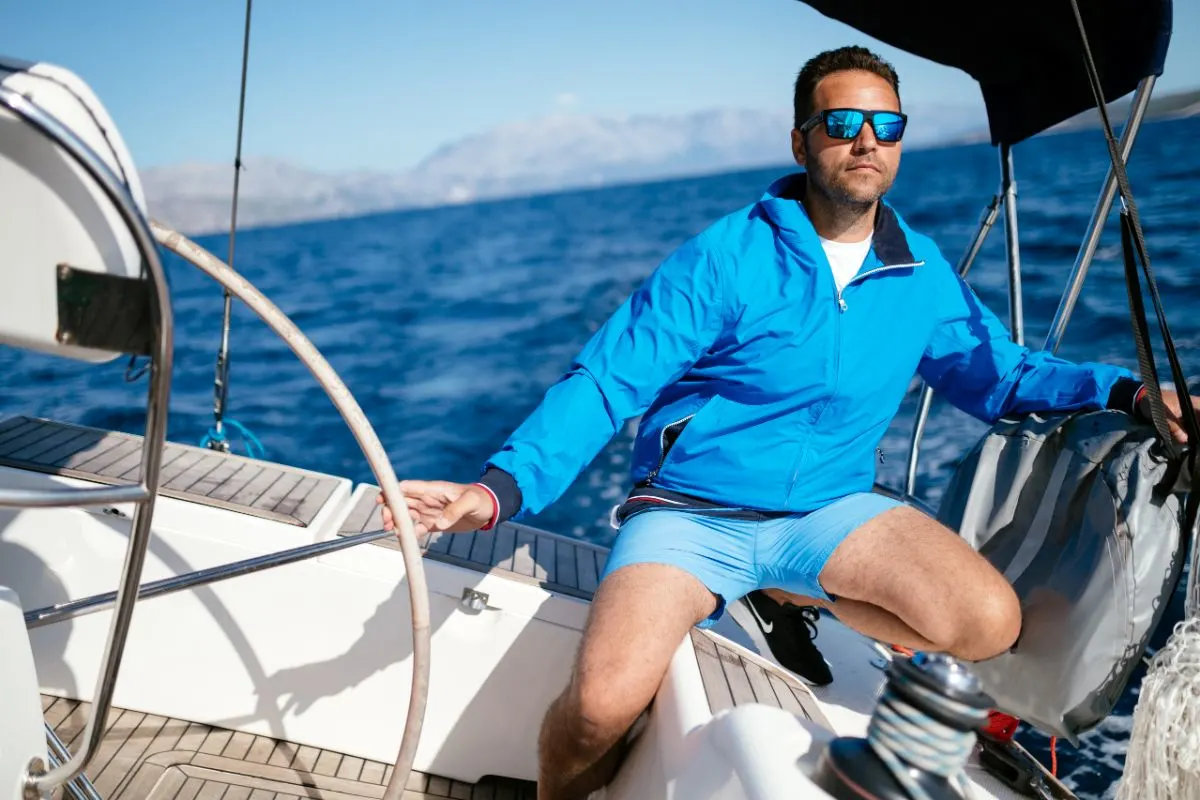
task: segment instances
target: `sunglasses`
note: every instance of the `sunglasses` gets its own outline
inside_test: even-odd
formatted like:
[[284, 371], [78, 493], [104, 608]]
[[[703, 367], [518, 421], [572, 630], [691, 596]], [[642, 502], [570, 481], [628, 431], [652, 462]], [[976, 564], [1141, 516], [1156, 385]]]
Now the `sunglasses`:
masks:
[[823, 121], [826, 135], [835, 139], [852, 140], [858, 136], [865, 122], [870, 122], [876, 139], [882, 143], [895, 143], [901, 140], [906, 126], [907, 116], [903, 113], [891, 111], [879, 111], [845, 108], [823, 110], [809, 118], [799, 129], [804, 134]]

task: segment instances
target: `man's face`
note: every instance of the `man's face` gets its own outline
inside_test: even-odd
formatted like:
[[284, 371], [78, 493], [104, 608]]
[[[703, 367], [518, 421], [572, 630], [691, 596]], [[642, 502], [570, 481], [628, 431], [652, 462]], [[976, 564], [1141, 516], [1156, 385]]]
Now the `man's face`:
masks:
[[[820, 122], [804, 133], [794, 129], [792, 135], [793, 154], [798, 164], [805, 167], [811, 184], [835, 202], [859, 206], [870, 206], [889, 190], [897, 174], [901, 152], [901, 142], [881, 142], [877, 140], [872, 125], [865, 121], [857, 136], [852, 140], [832, 138], [827, 134], [824, 122]], [[856, 70], [832, 73], [817, 84], [813, 97], [814, 114], [827, 109], [845, 108], [882, 111], [900, 111], [899, 100], [888, 81], [872, 73]]]

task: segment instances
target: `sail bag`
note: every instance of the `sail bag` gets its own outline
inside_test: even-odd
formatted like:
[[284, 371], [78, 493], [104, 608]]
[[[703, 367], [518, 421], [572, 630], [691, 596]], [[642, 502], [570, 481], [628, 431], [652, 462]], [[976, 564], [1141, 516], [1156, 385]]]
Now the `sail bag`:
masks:
[[1021, 603], [1022, 631], [1010, 651], [972, 666], [999, 709], [1077, 745], [1079, 734], [1097, 725], [1113, 710], [1163, 615], [1180, 578], [1200, 506], [1200, 473], [1196, 464], [1200, 427], [1193, 412], [1180, 415], [1188, 445], [1182, 446], [1171, 436], [1150, 340], [1138, 266], [1145, 275], [1181, 408], [1191, 409], [1192, 400], [1165, 317], [1127, 177], [1105, 115], [1104, 129], [1122, 200], [1120, 220], [1130, 318], [1151, 420], [1147, 421], [1121, 411], [1105, 410], [1033, 415], [998, 421], [959, 464], [939, 508], [938, 519], [959, 534], [1010, 581]]
[[1102, 721], [1114, 708], [1170, 600], [1185, 558], [1182, 505], [1171, 487], [1173, 466], [1153, 427], [1119, 411], [1106, 410], [1002, 420], [972, 449], [957, 470], [939, 507], [939, 520], [956, 531], [1011, 582], [1021, 602], [1023, 622], [1019, 639], [1007, 653], [971, 666], [998, 709], [1018, 717], [1046, 733], [1071, 740]]

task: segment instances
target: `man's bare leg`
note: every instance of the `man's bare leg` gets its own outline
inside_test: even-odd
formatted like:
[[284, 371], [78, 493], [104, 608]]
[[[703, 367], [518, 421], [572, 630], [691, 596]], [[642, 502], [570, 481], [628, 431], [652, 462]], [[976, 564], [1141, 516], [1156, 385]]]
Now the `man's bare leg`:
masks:
[[832, 604], [772, 589], [768, 593], [777, 600], [785, 597], [796, 605], [823, 605], [850, 627], [875, 639], [920, 650], [942, 651], [970, 661], [987, 659], [1006, 651], [1018, 637], [1021, 623], [1020, 603], [1007, 580], [955, 533], [913, 507], [903, 506], [885, 511], [850, 534], [834, 552], [818, 577], [824, 590], [838, 599]]
[[700, 581], [679, 568], [659, 564], [635, 564], [621, 568], [606, 578], [595, 595], [569, 687], [551, 704], [543, 722], [539, 740], [539, 800], [575, 800], [606, 784], [615, 765], [615, 746], [656, 694], [671, 660], [690, 628], [713, 612], [717, 599]]
[[779, 589], [766, 589], [762, 591], [780, 604], [826, 608], [850, 628], [880, 641], [904, 646], [914, 650], [925, 650], [934, 649], [936, 645], [918, 634], [897, 616], [877, 606], [840, 597], [834, 604], [821, 599], [792, 593]]

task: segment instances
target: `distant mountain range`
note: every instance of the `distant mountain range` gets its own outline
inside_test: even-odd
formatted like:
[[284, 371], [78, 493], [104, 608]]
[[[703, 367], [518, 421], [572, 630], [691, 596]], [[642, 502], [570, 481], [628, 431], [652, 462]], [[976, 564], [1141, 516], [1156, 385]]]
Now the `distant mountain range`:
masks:
[[[1187, 117], [1200, 115], [1200, 89], [1151, 97], [1146, 114], [1146, 119], [1165, 119]], [[1098, 127], [1100, 123], [1099, 114], [1094, 109], [1077, 115], [1055, 127], [1054, 130], [1071, 130], [1092, 127]], [[1108, 114], [1114, 130], [1126, 120], [1132, 105], [1132, 96], [1107, 105]]]
[[[1200, 89], [1196, 89], [1152, 97], [1146, 111], [1145, 120], [1160, 120], [1196, 116], [1200, 116]], [[1049, 135], [1100, 127], [1100, 116], [1094, 108], [1078, 114], [1048, 129], [1043, 135]], [[1107, 105], [1108, 115], [1115, 131], [1119, 132], [1127, 118], [1132, 105], [1132, 95]], [[988, 126], [984, 125], [975, 130], [949, 140], [946, 144], [967, 144], [990, 141]]]
[[[447, 144], [404, 172], [360, 171], [328, 174], [272, 158], [245, 158], [239, 198], [239, 227], [249, 227], [356, 215], [387, 210], [450, 204], [544, 192], [788, 164], [791, 121], [789, 113], [721, 108], [688, 114], [600, 117], [566, 114], [506, 125]], [[152, 216], [192, 235], [228, 229], [232, 180], [230, 164], [191, 163], [145, 170], [141, 176]], [[906, 145], [911, 148], [988, 139], [981, 108], [930, 105], [909, 107], [910, 122]], [[1149, 116], [1200, 114], [1200, 91], [1155, 99]], [[1062, 125], [1085, 125], [1088, 115]]]

